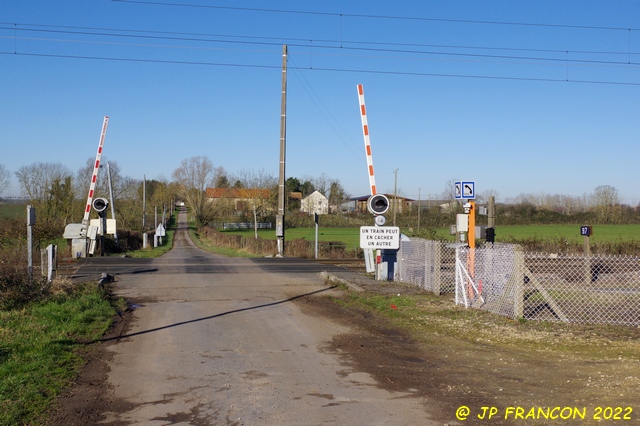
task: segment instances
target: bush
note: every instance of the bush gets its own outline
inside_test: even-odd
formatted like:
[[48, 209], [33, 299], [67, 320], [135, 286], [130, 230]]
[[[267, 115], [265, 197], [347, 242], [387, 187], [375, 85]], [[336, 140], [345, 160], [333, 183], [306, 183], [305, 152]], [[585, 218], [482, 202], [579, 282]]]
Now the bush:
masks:
[[[273, 255], [278, 252], [277, 241], [265, 239], [225, 234], [211, 227], [202, 227], [199, 232], [201, 239], [207, 239], [213, 246], [223, 247], [258, 255], [264, 256]], [[301, 258], [315, 258], [315, 248], [314, 243], [303, 239], [294, 239], [286, 241], [285, 250], [286, 255]], [[342, 242], [338, 241], [334, 242], [323, 242], [319, 248], [321, 254], [323, 258], [342, 258], [357, 255], [353, 253], [348, 255]]]
[[[372, 224], [372, 215], [368, 214], [338, 214], [320, 215], [319, 219], [321, 227], [336, 228], [347, 228], [363, 226]], [[286, 228], [311, 228], [315, 226], [314, 215], [310, 215], [306, 213], [291, 213], [286, 216]]]
[[251, 238], [247, 238], [237, 235], [230, 235], [222, 233], [211, 227], [208, 226], [201, 228], [199, 232], [201, 237], [210, 241], [212, 245], [228, 248], [258, 255], [272, 255], [277, 253], [277, 241], [273, 240], [267, 240]]
[[[141, 232], [128, 230], [118, 230], [118, 245], [112, 237], [104, 239], [107, 253], [126, 253], [126, 252], [139, 250], [142, 248], [143, 236]], [[153, 233], [150, 240], [153, 241]]]
[[15, 307], [20, 306], [32, 299], [41, 295], [45, 283], [41, 277], [39, 269], [33, 274], [33, 280], [29, 281], [28, 267], [28, 256], [25, 242], [21, 244], [15, 244], [9, 247], [0, 247], [0, 309]]

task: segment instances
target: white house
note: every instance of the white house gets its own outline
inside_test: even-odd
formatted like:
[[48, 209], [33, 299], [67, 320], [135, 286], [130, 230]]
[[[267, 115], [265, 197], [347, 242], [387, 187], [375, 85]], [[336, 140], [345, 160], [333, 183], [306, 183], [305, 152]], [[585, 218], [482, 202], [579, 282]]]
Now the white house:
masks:
[[300, 211], [308, 213], [310, 215], [315, 213], [320, 214], [328, 214], [329, 210], [329, 202], [327, 198], [317, 190], [312, 193], [306, 197], [301, 200], [301, 206]]

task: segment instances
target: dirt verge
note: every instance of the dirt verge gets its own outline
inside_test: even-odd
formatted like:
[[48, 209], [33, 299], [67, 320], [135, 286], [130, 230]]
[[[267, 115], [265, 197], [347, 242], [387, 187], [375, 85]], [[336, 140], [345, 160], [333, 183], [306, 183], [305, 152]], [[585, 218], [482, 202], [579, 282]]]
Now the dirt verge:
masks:
[[113, 398], [113, 393], [107, 379], [109, 371], [109, 363], [113, 356], [107, 347], [117, 342], [119, 336], [125, 334], [133, 317], [132, 310], [127, 310], [114, 318], [113, 325], [99, 342], [88, 343], [84, 353], [86, 363], [74, 383], [59, 396], [46, 424], [53, 426], [80, 426], [100, 424], [112, 426], [125, 426], [125, 423], [102, 423], [105, 419], [104, 413], [108, 411], [125, 412], [132, 408], [129, 403]]
[[[308, 312], [337, 320], [352, 327], [354, 332], [336, 337], [324, 349], [341, 357], [344, 363], [354, 370], [368, 372], [376, 379], [380, 387], [393, 391], [410, 392], [423, 399], [431, 413], [437, 407], [438, 419], [449, 424], [547, 424], [561, 422], [565, 424], [610, 424], [622, 421], [638, 424], [640, 405], [640, 329], [635, 327], [592, 326], [513, 321], [483, 312], [465, 310], [454, 306], [452, 297], [436, 297], [401, 283], [382, 283], [369, 280], [357, 280], [363, 292], [343, 291], [337, 298], [317, 297], [298, 302]], [[387, 300], [389, 316], [379, 315], [366, 307], [371, 298], [377, 303]], [[413, 302], [405, 309], [394, 305], [398, 295]], [[463, 422], [456, 415], [461, 407], [468, 407], [469, 414]]]

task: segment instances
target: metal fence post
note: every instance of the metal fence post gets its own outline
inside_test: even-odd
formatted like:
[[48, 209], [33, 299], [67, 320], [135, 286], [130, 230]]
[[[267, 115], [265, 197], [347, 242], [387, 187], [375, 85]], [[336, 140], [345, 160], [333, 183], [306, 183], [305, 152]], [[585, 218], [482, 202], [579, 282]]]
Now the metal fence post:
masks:
[[434, 294], [439, 296], [441, 294], [442, 282], [441, 266], [442, 250], [443, 244], [439, 242], [434, 242], [431, 246], [432, 249], [433, 259], [431, 266], [433, 269], [432, 273], [433, 277], [433, 290]]
[[514, 246], [514, 261], [512, 277], [510, 281], [513, 289], [514, 318], [524, 318], [524, 313], [523, 307], [524, 303], [524, 293], [523, 289], [525, 278], [525, 270], [524, 253], [521, 246]]

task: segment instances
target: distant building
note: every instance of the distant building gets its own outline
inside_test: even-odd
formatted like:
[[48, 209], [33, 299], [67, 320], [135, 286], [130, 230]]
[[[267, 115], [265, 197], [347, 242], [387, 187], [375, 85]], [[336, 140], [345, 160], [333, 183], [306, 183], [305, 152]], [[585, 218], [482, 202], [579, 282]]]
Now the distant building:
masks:
[[288, 196], [289, 200], [294, 200], [301, 201], [303, 197], [302, 196], [302, 192], [289, 192]]
[[301, 204], [300, 211], [308, 213], [310, 215], [315, 213], [324, 215], [329, 213], [329, 203], [328, 198], [316, 190], [312, 193], [306, 197], [301, 200]]
[[215, 203], [224, 202], [230, 205], [237, 215], [238, 214], [251, 210], [251, 206], [260, 205], [268, 206], [268, 201], [272, 191], [268, 189], [234, 188], [206, 188], [206, 194], [209, 200]]

